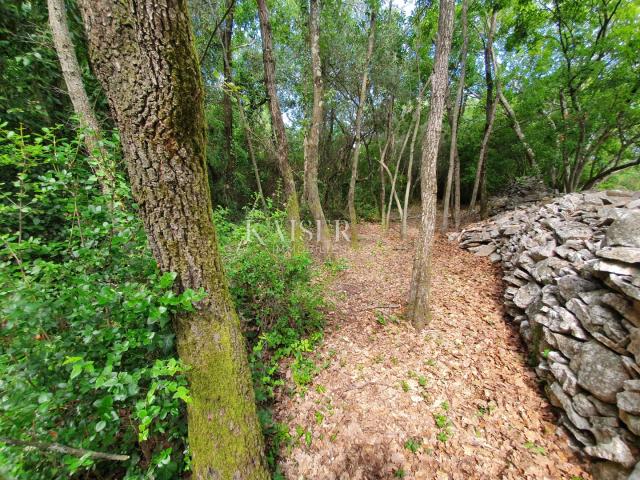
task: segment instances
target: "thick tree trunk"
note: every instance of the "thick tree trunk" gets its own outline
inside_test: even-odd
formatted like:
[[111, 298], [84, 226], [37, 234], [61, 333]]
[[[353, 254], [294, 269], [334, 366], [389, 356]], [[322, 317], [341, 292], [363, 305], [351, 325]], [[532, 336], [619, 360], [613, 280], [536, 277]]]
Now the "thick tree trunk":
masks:
[[330, 234], [320, 200], [318, 188], [318, 169], [320, 133], [323, 116], [323, 85], [320, 54], [319, 39], [320, 33], [318, 0], [310, 0], [310, 16], [309, 20], [313, 89], [313, 105], [309, 133], [305, 140], [304, 189], [305, 198], [315, 222], [317, 239], [320, 243], [323, 252], [328, 255], [331, 249]]
[[488, 151], [488, 144], [492, 131], [497, 103], [493, 93], [492, 61], [491, 56], [493, 37], [496, 26], [497, 11], [494, 10], [491, 17], [488, 35], [484, 51], [485, 73], [485, 77], [487, 89], [486, 94], [486, 120], [483, 138], [479, 155], [477, 171], [470, 203], [469, 208], [474, 209], [479, 193], [482, 200], [482, 194], [486, 192], [486, 166]]
[[423, 141], [421, 164], [421, 190], [422, 208], [420, 234], [417, 240], [408, 305], [408, 316], [415, 328], [421, 329], [430, 321], [429, 300], [431, 250], [435, 227], [437, 192], [437, 158], [441, 134], [447, 84], [448, 61], [450, 52], [453, 27], [454, 7], [454, 0], [441, 0], [439, 10], [438, 31], [436, 43], [436, 51], [434, 67], [432, 78], [432, 92], [426, 131]]
[[351, 227], [351, 241], [352, 247], [356, 247], [358, 243], [357, 214], [355, 207], [355, 192], [356, 186], [361, 140], [362, 119], [364, 112], [364, 107], [366, 102], [368, 78], [369, 69], [374, 47], [376, 11], [372, 8], [370, 15], [370, 24], [368, 36], [368, 46], [363, 71], [358, 107], [355, 122], [355, 141], [351, 169], [351, 174], [348, 195], [348, 208]]
[[454, 175], [457, 152], [457, 138], [459, 117], [462, 101], [464, 97], [464, 91], [468, 43], [467, 20], [467, 0], [463, 0], [461, 16], [463, 42], [460, 57], [460, 75], [454, 105], [452, 110], [451, 129], [451, 138], [448, 173], [443, 202], [443, 208], [442, 231], [445, 232], [448, 228], [450, 199]]
[[266, 0], [257, 0], [262, 40], [264, 71], [264, 78], [267, 95], [269, 99], [269, 107], [275, 143], [277, 162], [283, 181], [287, 205], [286, 208], [289, 225], [293, 233], [292, 238], [294, 251], [299, 251], [303, 248], [302, 241], [302, 234], [300, 222], [299, 203], [292, 169], [289, 162], [289, 148], [284, 124], [276, 89], [275, 64], [271, 26], [267, 7]]
[[92, 108], [83, 84], [81, 72], [70, 35], [65, 8], [64, 0], [48, 0], [49, 22], [56, 51], [61, 67], [68, 93], [81, 126], [84, 130], [84, 140], [102, 192], [106, 194], [113, 192], [115, 176], [115, 167], [106, 151], [100, 144], [101, 134], [99, 123]]
[[228, 292], [218, 251], [205, 160], [205, 133], [202, 84], [185, 1], [125, 0], [114, 2], [107, 0], [80, 0], [80, 5], [88, 37], [90, 54], [95, 73], [105, 90], [115, 121], [119, 128], [134, 197], [138, 205], [152, 252], [162, 272], [176, 272], [175, 288], [179, 291], [204, 289], [206, 298], [196, 303], [194, 312], [180, 314], [174, 319], [180, 359], [192, 368], [188, 372], [191, 401], [187, 406], [189, 445], [192, 456], [192, 478], [197, 479], [231, 478], [254, 479], [269, 479], [263, 452], [263, 442], [257, 415], [245, 344], [239, 320]]
[[[230, 186], [229, 181], [235, 169], [235, 158], [233, 148], [233, 113], [232, 94], [225, 88], [223, 91], [222, 106], [223, 116], [224, 138], [223, 154], [226, 160], [225, 173], [225, 184], [224, 186], [226, 194]], [[233, 83], [232, 70], [232, 43], [234, 19], [235, 0], [226, 0], [226, 7], [227, 14], [220, 31], [220, 37], [223, 53], [223, 68], [224, 82], [229, 83]]]

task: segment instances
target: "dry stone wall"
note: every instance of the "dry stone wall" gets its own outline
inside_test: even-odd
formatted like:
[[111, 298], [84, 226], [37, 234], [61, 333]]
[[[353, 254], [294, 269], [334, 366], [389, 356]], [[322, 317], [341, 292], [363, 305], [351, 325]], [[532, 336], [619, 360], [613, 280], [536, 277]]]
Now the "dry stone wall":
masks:
[[602, 479], [640, 479], [640, 192], [607, 191], [570, 194], [539, 204], [520, 207], [469, 227], [453, 236], [462, 247], [501, 264], [504, 272], [506, 310], [517, 325], [551, 402], [561, 413], [560, 421], [575, 446], [594, 460], [594, 477]]

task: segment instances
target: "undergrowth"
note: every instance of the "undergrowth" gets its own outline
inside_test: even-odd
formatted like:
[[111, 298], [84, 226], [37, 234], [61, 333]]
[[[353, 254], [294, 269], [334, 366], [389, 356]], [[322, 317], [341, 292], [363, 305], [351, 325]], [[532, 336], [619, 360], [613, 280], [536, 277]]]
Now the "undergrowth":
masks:
[[[126, 182], [118, 178], [114, 196], [101, 195], [97, 178], [83, 152], [82, 139], [61, 140], [53, 129], [29, 136], [0, 127], [0, 347], [0, 440], [0, 477], [41, 480], [74, 478], [175, 479], [189, 474], [185, 405], [189, 400], [185, 366], [178, 360], [171, 323], [172, 314], [189, 309], [200, 293], [188, 291], [176, 296], [172, 289], [174, 275], [160, 273], [151, 255]], [[284, 215], [272, 208], [268, 213], [251, 210], [245, 214], [266, 241], [246, 243], [246, 224], [232, 224], [223, 210], [215, 213], [226, 276], [246, 333], [260, 415], [269, 447], [268, 458], [273, 469], [280, 445], [291, 437], [286, 428], [274, 422], [268, 410], [276, 388], [282, 385], [278, 363], [290, 357], [294, 381], [301, 387], [310, 381], [316, 369], [309, 355], [321, 337], [322, 297], [318, 288], [313, 286], [311, 260], [306, 252], [292, 256], [286, 236], [281, 237], [274, 226]], [[76, 448], [129, 455], [126, 462], [111, 462], [10, 445], [11, 441], [57, 443]], [[104, 142], [108, 151], [119, 151], [116, 137]]]

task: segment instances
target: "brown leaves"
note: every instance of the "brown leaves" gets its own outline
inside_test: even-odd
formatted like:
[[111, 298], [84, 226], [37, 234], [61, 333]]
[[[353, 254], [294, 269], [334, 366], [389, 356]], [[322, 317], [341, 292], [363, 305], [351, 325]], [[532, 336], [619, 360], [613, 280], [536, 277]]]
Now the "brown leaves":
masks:
[[[502, 288], [499, 273], [486, 259], [476, 257], [437, 237], [434, 247], [432, 291], [433, 322], [421, 333], [400, 319], [409, 287], [413, 250], [412, 245], [403, 245], [395, 232], [384, 238], [377, 225], [361, 225], [361, 248], [355, 252], [346, 245], [334, 253], [348, 259], [349, 269], [338, 274], [328, 293], [336, 308], [329, 316], [324, 342], [317, 353], [317, 364], [327, 363], [303, 397], [280, 394], [277, 406], [277, 418], [288, 425], [291, 432], [302, 429], [311, 432], [311, 443], [299, 439], [289, 448], [283, 448], [281, 466], [288, 479], [393, 479], [400, 468], [411, 479], [529, 479], [590, 478], [583, 465], [572, 455], [563, 436], [557, 436], [552, 414], [527, 366], [517, 332], [506, 322], [502, 308]], [[404, 446], [409, 438], [421, 447], [414, 453]], [[443, 435], [434, 418], [447, 429], [448, 435]], [[411, 228], [409, 243], [416, 237], [415, 228]]]

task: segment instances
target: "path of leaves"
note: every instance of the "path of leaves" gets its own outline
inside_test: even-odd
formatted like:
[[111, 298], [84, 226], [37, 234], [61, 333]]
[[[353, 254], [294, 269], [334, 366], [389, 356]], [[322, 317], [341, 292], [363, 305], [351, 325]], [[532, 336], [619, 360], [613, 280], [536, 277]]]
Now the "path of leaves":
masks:
[[362, 247], [354, 252], [344, 243], [335, 253], [349, 265], [332, 283], [329, 294], [334, 303], [316, 363], [324, 366], [304, 395], [281, 393], [277, 403], [277, 418], [291, 430], [295, 442], [282, 450], [281, 468], [288, 479], [382, 479], [399, 478], [422, 479], [587, 479], [586, 466], [571, 453], [565, 437], [557, 433], [553, 413], [540, 391], [516, 333], [506, 321], [501, 305], [501, 283], [498, 271], [485, 259], [475, 257], [440, 237], [435, 241], [432, 294], [433, 320], [426, 330], [418, 333], [401, 318], [410, 280], [415, 229], [411, 229], [409, 242], [401, 242], [396, 232], [383, 236], [378, 225], [362, 225]]

